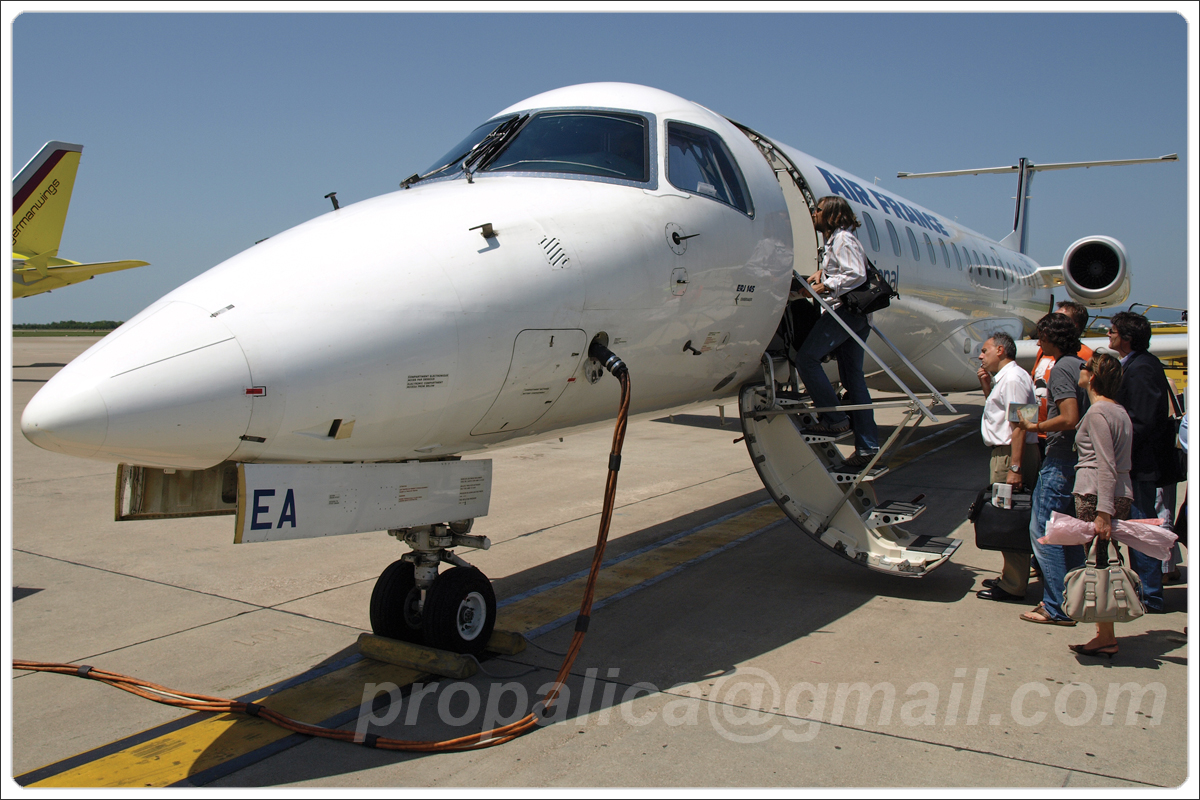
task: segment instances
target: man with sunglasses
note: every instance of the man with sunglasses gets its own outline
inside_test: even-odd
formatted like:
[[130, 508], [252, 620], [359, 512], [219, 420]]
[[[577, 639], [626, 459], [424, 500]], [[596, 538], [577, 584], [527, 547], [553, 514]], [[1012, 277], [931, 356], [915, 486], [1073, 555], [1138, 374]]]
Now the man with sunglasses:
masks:
[[[1112, 316], [1108, 334], [1110, 348], [1120, 356], [1124, 378], [1115, 400], [1126, 409], [1133, 425], [1133, 446], [1130, 476], [1133, 484], [1134, 514], [1135, 518], [1153, 518], [1156, 514], [1156, 487], [1173, 486], [1180, 478], [1174, 444], [1175, 432], [1171, 419], [1170, 388], [1161, 362], [1148, 351], [1151, 335], [1150, 323], [1143, 315], [1125, 311]], [[1164, 613], [1161, 561], [1131, 549], [1131, 563], [1142, 582], [1143, 605], [1149, 613]]]

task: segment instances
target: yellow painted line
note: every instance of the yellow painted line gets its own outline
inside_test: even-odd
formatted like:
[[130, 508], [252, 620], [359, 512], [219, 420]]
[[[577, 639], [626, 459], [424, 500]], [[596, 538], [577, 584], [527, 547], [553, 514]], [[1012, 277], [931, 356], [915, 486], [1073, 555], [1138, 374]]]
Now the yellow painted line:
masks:
[[[238, 714], [225, 714], [212, 717], [29, 785], [36, 787], [166, 787], [185, 780], [190, 776], [239, 757], [289, 736], [291, 732], [262, 720]], [[316, 723], [362, 703], [363, 684], [389, 682], [402, 687], [420, 678], [422, 673], [365, 659], [349, 666], [262, 699], [259, 704], [304, 722]]]
[[[603, 569], [597, 579], [595, 600], [599, 602], [692, 560], [705, 553], [730, 543], [747, 534], [785, 518], [778, 506], [765, 506], [709, 527]], [[587, 577], [581, 577], [522, 600], [498, 610], [497, 627], [524, 634], [578, 610]]]

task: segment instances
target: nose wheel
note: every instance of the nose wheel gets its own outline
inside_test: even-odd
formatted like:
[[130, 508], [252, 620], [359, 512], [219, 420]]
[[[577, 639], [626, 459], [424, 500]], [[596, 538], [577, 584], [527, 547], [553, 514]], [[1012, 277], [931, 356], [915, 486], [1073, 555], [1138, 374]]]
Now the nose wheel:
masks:
[[489, 580], [479, 570], [472, 567], [455, 567], [440, 575], [427, 595], [422, 621], [426, 644], [440, 649], [476, 655], [482, 654], [494, 630], [496, 611], [496, 599]]
[[403, 560], [398, 560], [387, 567], [376, 582], [370, 602], [370, 620], [372, 629], [375, 634], [402, 641], [418, 643], [422, 641], [423, 635], [421, 603], [421, 591], [416, 582], [413, 564]]
[[[450, 545], [487, 550], [491, 543], [484, 537], [467, 535], [471, 525], [468, 521], [388, 532], [412, 548], [412, 552], [387, 567], [376, 582], [370, 602], [370, 619], [372, 630], [377, 635], [459, 653], [481, 655], [489, 642], [495, 625], [496, 599], [490, 582], [484, 574], [447, 549]], [[439, 565], [447, 561], [455, 566], [439, 575]]]

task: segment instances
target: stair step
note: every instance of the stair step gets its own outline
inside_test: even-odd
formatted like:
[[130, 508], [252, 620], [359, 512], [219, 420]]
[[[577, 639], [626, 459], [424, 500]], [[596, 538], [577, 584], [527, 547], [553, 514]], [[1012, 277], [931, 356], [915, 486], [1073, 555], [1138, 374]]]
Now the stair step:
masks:
[[889, 501], [872, 509], [864, 519], [865, 523], [870, 527], [878, 528], [897, 524], [913, 520], [925, 510], [926, 506], [922, 504], [909, 503], [898, 501]]
[[819, 443], [837, 442], [853, 437], [853, 429], [834, 435], [814, 434], [802, 432], [803, 441], [810, 444]]
[[888, 467], [877, 465], [868, 472], [862, 473], [858, 470], [852, 467], [848, 467], [843, 464], [837, 467], [830, 468], [829, 474], [835, 479], [836, 483], [851, 483], [858, 479], [861, 473], [861, 480], [865, 482], [874, 480], [889, 472]]

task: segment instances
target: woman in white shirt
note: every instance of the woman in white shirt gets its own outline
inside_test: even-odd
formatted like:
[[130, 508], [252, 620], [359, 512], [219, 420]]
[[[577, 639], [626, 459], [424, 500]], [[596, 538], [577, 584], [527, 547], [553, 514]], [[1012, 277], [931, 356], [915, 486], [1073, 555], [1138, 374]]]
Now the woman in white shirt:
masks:
[[[839, 299], [847, 292], [862, 285], [866, 280], [865, 255], [861, 244], [853, 232], [860, 224], [846, 200], [838, 196], [826, 196], [819, 200], [813, 216], [814, 225], [825, 237], [825, 249], [821, 269], [807, 279], [811, 291], [823, 297], [836, 313], [861, 340], [865, 341], [870, 331], [867, 316], [850, 310]], [[797, 351], [796, 366], [802, 381], [815, 407], [829, 407], [838, 405], [836, 394], [822, 367], [822, 360], [832, 352], [837, 358], [841, 383], [846, 390], [845, 405], [871, 403], [863, 372], [864, 350], [843, 327], [827, 313], [821, 316]], [[880, 448], [872, 409], [849, 412], [834, 411], [821, 414], [821, 424], [808, 430], [814, 433], [835, 435], [845, 432], [853, 424], [857, 454], [845, 463], [852, 467], [864, 467]]]

